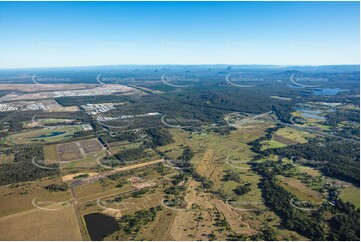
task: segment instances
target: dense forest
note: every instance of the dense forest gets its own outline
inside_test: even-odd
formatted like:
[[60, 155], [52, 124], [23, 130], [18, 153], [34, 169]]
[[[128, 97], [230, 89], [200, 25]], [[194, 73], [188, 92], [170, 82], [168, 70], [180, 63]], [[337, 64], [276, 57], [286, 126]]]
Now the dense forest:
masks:
[[274, 106], [273, 104], [273, 110], [276, 114], [277, 116], [282, 122], [287, 123], [291, 123], [291, 117], [292, 117], [291, 113], [293, 110], [292, 105], [290, 104], [278, 104], [280, 105], [275, 104]]
[[59, 97], [55, 99], [58, 103], [64, 106], [72, 106], [76, 105], [78, 106], [90, 103], [94, 104], [99, 103], [110, 103], [125, 102], [129, 101], [123, 96], [125, 95], [119, 96], [121, 95], [97, 95], [95, 96], [79, 96]]
[[347, 121], [358, 123], [360, 122], [360, 114], [359, 110], [347, 109], [342, 109], [338, 108], [337, 110], [336, 108], [336, 112], [328, 113], [330, 114], [326, 115], [326, 119], [325, 124], [328, 125], [332, 126], [336, 126], [342, 122]]
[[163, 146], [171, 143], [174, 142], [174, 141], [171, 134], [170, 133], [167, 129], [157, 128], [150, 128], [145, 130], [146, 133], [150, 139], [148, 144], [153, 148], [160, 146]]
[[131, 161], [135, 161], [134, 162], [137, 160], [148, 157], [152, 157], [151, 156], [143, 147], [136, 147], [138, 148], [133, 148], [120, 151], [114, 155], [115, 158], [120, 161], [120, 165], [121, 164]]

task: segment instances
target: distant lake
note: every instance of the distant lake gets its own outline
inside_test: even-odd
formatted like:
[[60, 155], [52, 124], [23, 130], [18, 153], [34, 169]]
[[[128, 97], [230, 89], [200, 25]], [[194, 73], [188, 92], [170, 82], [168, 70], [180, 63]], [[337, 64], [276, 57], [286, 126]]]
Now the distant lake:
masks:
[[[349, 90], [337, 88], [317, 88], [315, 89], [314, 90], [314, 94], [317, 95], [335, 95], [341, 92], [351, 91]], [[288, 85], [289, 87], [294, 88], [305, 88], [302, 86], [292, 85]]]
[[57, 132], [53, 132], [50, 134], [45, 135], [47, 134], [45, 134], [35, 137], [36, 138], [46, 138], [58, 136], [63, 134], [67, 132], [59, 132], [55, 131]]
[[99, 213], [92, 213], [90, 214], [84, 215], [84, 218], [89, 235], [92, 241], [100, 241], [104, 239], [107, 236], [118, 230], [118, 224], [116, 220], [112, 217]]
[[341, 92], [349, 91], [350, 90], [346, 90], [338, 88], [317, 88], [316, 90], [315, 88], [314, 94], [317, 95], [335, 95]]

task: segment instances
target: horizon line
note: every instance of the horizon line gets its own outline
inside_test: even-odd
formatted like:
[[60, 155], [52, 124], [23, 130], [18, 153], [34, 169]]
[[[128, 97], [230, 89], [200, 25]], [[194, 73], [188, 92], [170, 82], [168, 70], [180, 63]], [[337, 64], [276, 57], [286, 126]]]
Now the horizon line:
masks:
[[312, 67], [333, 66], [360, 66], [360, 63], [356, 64], [352, 63], [353, 64], [235, 64], [220, 63], [216, 64], [111, 64], [89, 65], [85, 65], [63, 66], [54, 66], [22, 67], [12, 67], [8, 68], [4, 67], [0, 67], [0, 70], [11, 70], [32, 69], [42, 69], [63, 68], [77, 68], [96, 67], [117, 66], [215, 66], [219, 65], [230, 66], [260, 66], [291, 67], [295, 66], [300, 67]]

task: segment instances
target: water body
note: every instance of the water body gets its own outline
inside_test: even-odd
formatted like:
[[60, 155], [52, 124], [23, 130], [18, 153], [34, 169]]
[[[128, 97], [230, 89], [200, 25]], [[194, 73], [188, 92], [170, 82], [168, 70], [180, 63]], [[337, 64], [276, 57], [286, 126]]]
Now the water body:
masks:
[[[335, 95], [341, 92], [346, 92], [351, 90], [342, 89], [338, 88], [317, 88], [315, 89], [314, 90], [314, 94], [317, 95]], [[294, 85], [288, 85], [288, 87], [295, 88], [305, 88], [305, 87]]]
[[350, 90], [346, 90], [338, 88], [317, 88], [316, 90], [315, 88], [314, 94], [317, 95], [335, 95], [341, 92], [345, 92]]
[[118, 224], [116, 220], [112, 217], [99, 213], [92, 213], [84, 216], [84, 218], [89, 235], [92, 241], [99, 241], [103, 239], [107, 236], [118, 230]]
[[292, 88], [305, 88], [302, 86], [290, 85], [291, 84], [287, 85]]
[[45, 134], [35, 137], [36, 138], [46, 138], [58, 136], [63, 134], [67, 132], [59, 132], [55, 131], [57, 132], [53, 132], [50, 134]]
[[311, 118], [321, 120], [325, 120], [325, 117], [318, 115], [322, 113], [322, 111], [320, 110], [315, 110], [303, 107], [301, 108], [296, 108], [296, 110], [300, 112], [301, 116], [307, 118]]

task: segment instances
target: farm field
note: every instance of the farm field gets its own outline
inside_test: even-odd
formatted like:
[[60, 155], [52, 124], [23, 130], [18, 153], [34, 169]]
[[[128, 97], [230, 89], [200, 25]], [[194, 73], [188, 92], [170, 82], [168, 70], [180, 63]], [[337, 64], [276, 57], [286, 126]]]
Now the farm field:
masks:
[[76, 143], [64, 143], [62, 144], [58, 144], [56, 147], [57, 153], [61, 162], [63, 162], [77, 160], [84, 158], [83, 155], [75, 144]]
[[97, 160], [106, 155], [105, 151], [104, 151], [102, 146], [97, 139], [89, 139], [91, 140], [86, 140], [60, 144], [56, 145], [56, 152], [58, 156], [62, 166], [63, 174], [67, 173], [72, 172], [72, 169], [90, 169], [96, 167], [98, 165]]
[[47, 208], [53, 210], [44, 210], [36, 208], [20, 213], [13, 214], [5, 217], [0, 217], [0, 239], [3, 240], [80, 240], [82, 239], [73, 209], [71, 205], [54, 205]]
[[98, 172], [99, 170], [99, 164], [96, 162], [103, 157], [104, 157], [105, 153], [104, 151], [101, 151], [89, 154], [88, 154], [83, 157], [78, 158], [80, 159], [69, 161], [63, 162], [61, 163], [62, 171], [62, 175], [65, 176], [70, 175], [76, 173], [91, 173]]
[[351, 203], [357, 208], [355, 209], [360, 208], [360, 189], [356, 187], [352, 186], [344, 188], [341, 188], [340, 198], [345, 201]]

